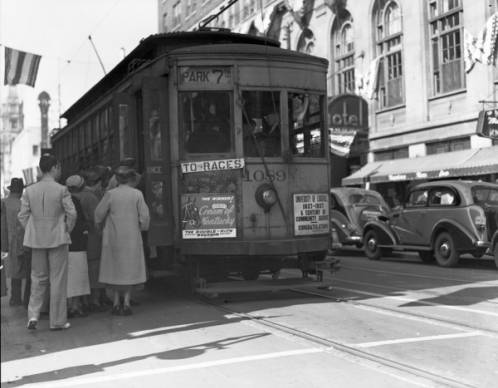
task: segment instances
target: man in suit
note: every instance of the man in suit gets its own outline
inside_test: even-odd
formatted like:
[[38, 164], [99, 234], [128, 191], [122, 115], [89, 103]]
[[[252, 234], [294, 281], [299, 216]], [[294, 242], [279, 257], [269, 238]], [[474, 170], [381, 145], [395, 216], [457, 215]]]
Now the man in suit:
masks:
[[39, 166], [43, 175], [40, 181], [26, 189], [21, 200], [21, 209], [18, 215], [18, 219], [25, 228], [24, 245], [32, 249], [31, 294], [28, 309], [28, 330], [36, 329], [45, 295], [48, 291], [48, 287], [50, 283], [50, 308], [49, 317], [51, 330], [67, 329], [71, 326], [67, 320], [67, 280], [68, 246], [71, 242], [69, 234], [75, 225], [76, 217], [76, 211], [69, 192], [66, 187], [59, 184], [55, 181], [60, 178], [61, 166], [55, 157], [45, 153], [40, 160]]

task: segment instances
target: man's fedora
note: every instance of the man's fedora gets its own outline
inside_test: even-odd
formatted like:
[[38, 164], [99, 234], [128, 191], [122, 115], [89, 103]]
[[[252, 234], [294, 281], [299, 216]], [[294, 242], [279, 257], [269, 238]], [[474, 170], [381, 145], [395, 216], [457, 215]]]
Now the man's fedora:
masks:
[[13, 192], [21, 193], [23, 191], [24, 187], [23, 179], [21, 178], [12, 178], [11, 181], [10, 185], [6, 188], [10, 191]]

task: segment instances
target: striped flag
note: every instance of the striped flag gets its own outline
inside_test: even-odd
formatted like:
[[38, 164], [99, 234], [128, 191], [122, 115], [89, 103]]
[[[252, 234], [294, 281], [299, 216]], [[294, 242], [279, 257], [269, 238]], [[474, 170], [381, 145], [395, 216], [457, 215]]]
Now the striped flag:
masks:
[[34, 87], [41, 58], [41, 56], [34, 54], [21, 51], [7, 47], [5, 47], [5, 66], [4, 85], [10, 85], [25, 84]]

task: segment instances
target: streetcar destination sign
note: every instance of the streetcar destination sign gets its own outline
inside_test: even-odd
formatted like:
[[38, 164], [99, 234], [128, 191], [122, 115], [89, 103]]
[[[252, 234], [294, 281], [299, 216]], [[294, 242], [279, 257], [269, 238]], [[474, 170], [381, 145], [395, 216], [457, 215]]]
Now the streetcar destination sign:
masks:
[[208, 88], [211, 87], [228, 86], [232, 85], [232, 72], [231, 67], [226, 66], [222, 67], [187, 66], [181, 66], [179, 69], [179, 82], [180, 86]]
[[212, 160], [206, 161], [196, 161], [182, 162], [181, 167], [182, 173], [209, 172], [215, 171], [226, 170], [240, 169], [244, 168], [245, 163], [243, 158], [239, 158], [235, 159]]

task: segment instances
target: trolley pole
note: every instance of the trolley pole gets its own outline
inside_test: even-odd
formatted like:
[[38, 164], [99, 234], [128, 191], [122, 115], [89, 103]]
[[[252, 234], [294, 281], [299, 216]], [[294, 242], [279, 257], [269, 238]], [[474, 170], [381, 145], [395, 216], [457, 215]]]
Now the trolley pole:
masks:
[[94, 44], [91, 35], [89, 35], [88, 38], [95, 52], [101, 66], [105, 76], [107, 73], [105, 69], [104, 65], [98, 52], [95, 45]]

